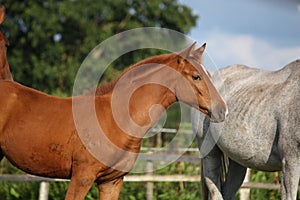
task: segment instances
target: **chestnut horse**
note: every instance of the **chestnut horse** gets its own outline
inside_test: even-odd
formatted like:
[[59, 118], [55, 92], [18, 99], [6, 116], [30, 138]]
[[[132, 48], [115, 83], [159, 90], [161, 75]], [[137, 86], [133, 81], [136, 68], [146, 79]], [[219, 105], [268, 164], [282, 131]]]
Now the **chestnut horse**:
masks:
[[[4, 35], [2, 31], [0, 29], [0, 79], [7, 80], [13, 80], [10, 70], [10, 69], [6, 56], [7, 47], [9, 44], [8, 40], [7, 39]], [[0, 8], [0, 23], [1, 25], [4, 20], [5, 16], [5, 9], [2, 5]]]
[[[115, 81], [100, 95], [95, 96], [85, 95], [68, 98], [60, 98], [51, 96], [11, 81], [0, 81], [0, 146], [0, 158], [6, 157], [18, 168], [28, 173], [47, 177], [71, 179], [65, 199], [70, 200], [79, 200], [83, 199], [94, 182], [98, 183], [99, 199], [117, 199], [123, 182], [123, 178], [132, 168], [140, 150], [142, 138], [168, 107], [178, 100], [185, 102], [209, 116], [212, 121], [217, 122], [223, 121], [227, 113], [227, 106], [213, 84], [209, 75], [201, 64], [201, 59], [205, 44], [195, 51], [195, 43], [180, 53], [172, 53], [153, 57], [139, 62], [128, 69]], [[95, 105], [91, 110], [85, 102], [92, 98]], [[123, 98], [131, 92], [131, 95], [127, 102]], [[97, 120], [97, 125], [92, 122], [93, 115]], [[123, 107], [128, 109], [129, 113], [125, 113]], [[139, 87], [132, 91], [136, 83]], [[79, 118], [74, 116], [79, 113]], [[131, 119], [129, 123], [127, 117]], [[97, 137], [93, 137], [94, 132]]]

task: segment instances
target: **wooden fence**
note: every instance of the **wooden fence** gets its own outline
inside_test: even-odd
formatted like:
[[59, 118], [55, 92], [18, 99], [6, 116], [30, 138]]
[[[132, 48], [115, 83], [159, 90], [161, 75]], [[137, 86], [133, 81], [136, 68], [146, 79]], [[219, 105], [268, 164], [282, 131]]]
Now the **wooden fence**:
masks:
[[[192, 176], [188, 175], [156, 175], [129, 175], [124, 177], [125, 182], [147, 182], [147, 200], [152, 199], [153, 195], [153, 183], [156, 182], [200, 182], [200, 175], [196, 175]], [[65, 181], [70, 181], [66, 179], [53, 179], [42, 177], [35, 176], [31, 175], [14, 175], [2, 174], [0, 177], [0, 181], [15, 181], [26, 182], [35, 181], [40, 182], [40, 191], [39, 200], [48, 200], [49, 182], [54, 181], [58, 182]], [[241, 188], [248, 189], [258, 189], [279, 190], [281, 185], [277, 184], [264, 183], [252, 182], [244, 182]], [[300, 186], [298, 189], [300, 190]]]
[[[189, 175], [129, 175], [124, 177], [124, 181], [127, 182], [200, 182], [200, 175], [191, 176]], [[27, 182], [53, 182], [51, 181], [58, 182], [62, 182], [70, 181], [67, 179], [54, 179], [42, 177], [26, 174], [21, 175], [1, 174], [0, 177], [0, 181], [6, 181]], [[281, 185], [277, 184], [265, 183], [251, 182], [247, 182], [242, 185], [241, 188], [262, 189], [275, 190], [279, 190]], [[300, 186], [298, 189], [300, 190]]]

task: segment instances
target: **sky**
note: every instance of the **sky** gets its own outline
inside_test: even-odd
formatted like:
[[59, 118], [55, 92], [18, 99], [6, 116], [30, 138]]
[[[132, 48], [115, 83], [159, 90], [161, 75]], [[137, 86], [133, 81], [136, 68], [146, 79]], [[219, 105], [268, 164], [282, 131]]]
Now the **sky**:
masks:
[[196, 27], [187, 35], [200, 43], [207, 43], [207, 51], [210, 57], [218, 68], [224, 67], [234, 64], [243, 64], [248, 66], [272, 71], [282, 68], [289, 63], [300, 58], [300, 0], [212, 0], [179, 0], [179, 2], [187, 5], [199, 16]]

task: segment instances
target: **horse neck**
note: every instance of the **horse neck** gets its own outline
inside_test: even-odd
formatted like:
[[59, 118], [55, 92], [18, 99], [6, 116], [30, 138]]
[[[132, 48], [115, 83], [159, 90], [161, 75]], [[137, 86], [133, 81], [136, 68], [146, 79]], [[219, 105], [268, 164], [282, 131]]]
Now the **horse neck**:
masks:
[[169, 106], [176, 102], [176, 97], [171, 90], [159, 85], [154, 84], [150, 84], [142, 87], [135, 92], [132, 97], [129, 103], [129, 110], [130, 116], [136, 123], [142, 127], [146, 127], [147, 129], [153, 126], [159, 119], [163, 113], [167, 110]]
[[8, 63], [6, 59], [6, 56], [5, 59], [0, 59], [5, 62], [1, 62], [0, 71], [0, 79], [5, 80], [13, 80], [10, 70], [9, 64]]
[[165, 66], [173, 66], [169, 63], [165, 65], [159, 64], [145, 64], [128, 71], [119, 78], [111, 92], [105, 95], [109, 97], [111, 104], [111, 110], [115, 120], [120, 121], [116, 123], [125, 127], [126, 131], [136, 134], [135, 137], [142, 138], [149, 128], [154, 125], [168, 107], [172, 104], [177, 101], [174, 91], [176, 81], [171, 72], [175, 73], [173, 68]]
[[0, 32], [0, 65], [0, 79], [5, 80], [13, 80], [10, 70], [10, 68], [7, 60], [6, 53], [6, 46], [9, 43], [7, 39], [3, 34], [0, 30]]

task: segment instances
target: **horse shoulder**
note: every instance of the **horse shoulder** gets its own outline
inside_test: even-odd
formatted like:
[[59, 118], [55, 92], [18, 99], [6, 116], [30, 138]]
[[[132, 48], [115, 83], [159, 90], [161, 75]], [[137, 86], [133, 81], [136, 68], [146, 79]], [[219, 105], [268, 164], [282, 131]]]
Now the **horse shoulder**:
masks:
[[[14, 105], [17, 102], [18, 98], [18, 89], [14, 86], [13, 82], [9, 81], [1, 81], [0, 88], [1, 93], [0, 94], [0, 103], [1, 107], [0, 109], [10, 110]], [[6, 112], [1, 112], [1, 115], [2, 117], [5, 113]]]

